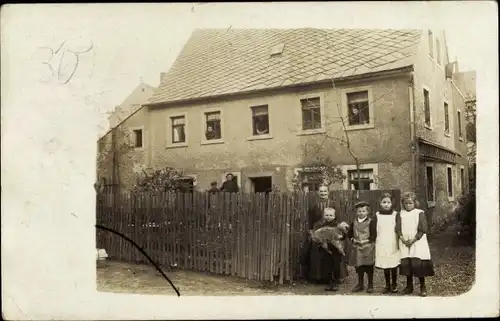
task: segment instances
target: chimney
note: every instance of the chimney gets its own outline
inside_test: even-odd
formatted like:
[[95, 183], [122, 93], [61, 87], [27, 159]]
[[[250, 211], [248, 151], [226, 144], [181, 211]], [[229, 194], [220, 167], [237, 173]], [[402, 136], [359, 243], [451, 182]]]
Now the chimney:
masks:
[[161, 85], [164, 81], [166, 77], [167, 72], [166, 74], [166, 72], [161, 72], [160, 75], [160, 83]]
[[456, 61], [454, 62], [448, 63], [445, 67], [445, 77], [446, 79], [450, 79], [454, 77], [452, 76], [457, 73], [458, 73], [458, 62]]

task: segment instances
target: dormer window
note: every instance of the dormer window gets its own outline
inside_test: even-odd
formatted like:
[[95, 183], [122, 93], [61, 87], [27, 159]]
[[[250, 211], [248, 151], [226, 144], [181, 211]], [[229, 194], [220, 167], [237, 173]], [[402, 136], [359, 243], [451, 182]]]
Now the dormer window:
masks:
[[285, 45], [283, 44], [280, 44], [273, 46], [271, 50], [271, 56], [274, 56], [282, 54]]

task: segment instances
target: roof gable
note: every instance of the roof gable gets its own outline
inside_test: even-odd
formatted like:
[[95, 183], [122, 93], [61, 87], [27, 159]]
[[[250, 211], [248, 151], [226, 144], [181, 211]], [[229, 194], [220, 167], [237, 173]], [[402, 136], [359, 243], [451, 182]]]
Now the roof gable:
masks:
[[[147, 103], [152, 104], [192, 99], [316, 82], [339, 77], [344, 77], [404, 67], [412, 64], [412, 57], [416, 53], [421, 37], [421, 30], [338, 29], [201, 29], [195, 30], [167, 74], [164, 81]], [[282, 53], [272, 54], [272, 50], [283, 45]]]

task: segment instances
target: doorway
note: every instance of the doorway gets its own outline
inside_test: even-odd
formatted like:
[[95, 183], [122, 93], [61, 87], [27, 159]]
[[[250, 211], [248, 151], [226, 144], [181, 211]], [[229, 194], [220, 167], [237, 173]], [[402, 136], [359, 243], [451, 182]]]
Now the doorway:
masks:
[[256, 193], [268, 193], [272, 191], [272, 176], [264, 176], [260, 177], [253, 177], [249, 179], [252, 183], [252, 191]]

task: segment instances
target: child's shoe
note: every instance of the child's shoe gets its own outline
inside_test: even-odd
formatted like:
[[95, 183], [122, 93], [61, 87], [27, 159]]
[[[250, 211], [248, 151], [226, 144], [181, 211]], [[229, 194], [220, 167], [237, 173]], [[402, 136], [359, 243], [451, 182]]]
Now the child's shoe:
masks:
[[367, 290], [366, 292], [369, 293], [373, 293], [373, 285], [368, 285]]
[[391, 289], [392, 294], [393, 293], [397, 293], [398, 292], [398, 288], [397, 284], [395, 285], [393, 285]]
[[325, 287], [325, 291], [332, 291], [334, 292], [339, 290], [339, 287], [337, 282], [331, 281], [330, 280], [329, 285], [326, 289]]
[[352, 292], [360, 292], [364, 290], [364, 286], [361, 284], [357, 284], [352, 290]]
[[427, 295], [427, 293], [425, 285], [423, 286], [421, 286], [420, 291], [420, 296], [422, 297], [426, 297]]
[[387, 294], [387, 293], [391, 292], [391, 288], [388, 286], [384, 287], [384, 288], [382, 292], [383, 294]]
[[403, 294], [409, 294], [413, 293], [414, 290], [413, 287], [408, 287], [408, 286], [403, 290]]

